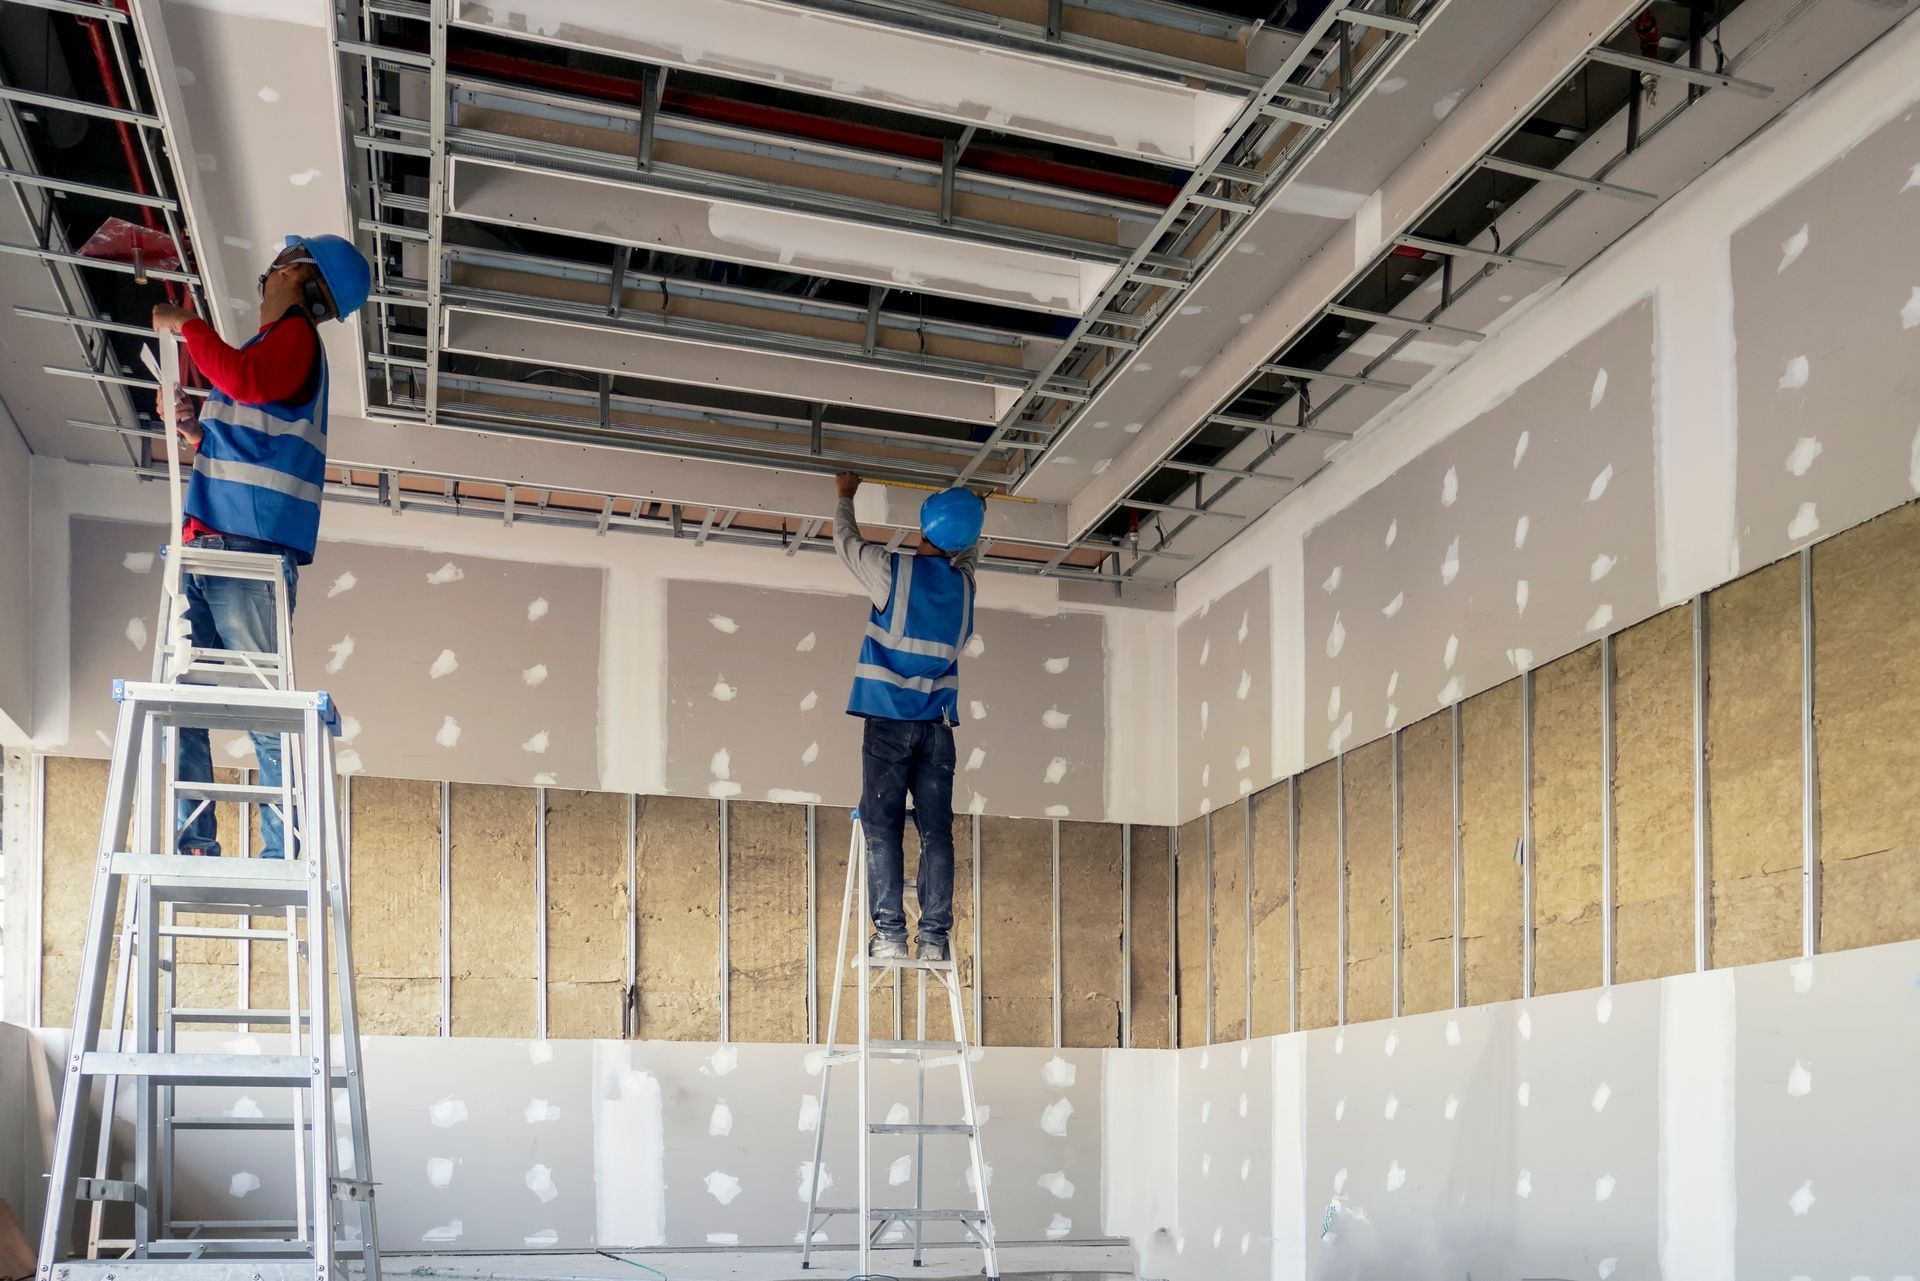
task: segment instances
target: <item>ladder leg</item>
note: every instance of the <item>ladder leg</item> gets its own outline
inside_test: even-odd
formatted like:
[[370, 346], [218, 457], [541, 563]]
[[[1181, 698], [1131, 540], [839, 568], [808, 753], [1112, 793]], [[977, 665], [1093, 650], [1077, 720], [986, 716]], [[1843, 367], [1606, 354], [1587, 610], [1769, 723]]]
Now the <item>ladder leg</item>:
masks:
[[[136, 909], [130, 904], [122, 914], [123, 922], [118, 934], [120, 953], [116, 964], [112, 1003], [110, 1007], [111, 1023], [102, 1035], [101, 1043], [122, 1051], [131, 1049], [128, 1039], [127, 1013], [135, 936]], [[103, 1081], [100, 1128], [94, 1170], [95, 1178], [110, 1177], [114, 1112], [116, 1108], [118, 1078], [110, 1077]], [[99, 1259], [105, 1207], [104, 1202], [94, 1202], [90, 1210], [87, 1258]]]
[[[298, 1056], [303, 1050], [302, 1002], [300, 988], [299, 945], [296, 908], [288, 907], [284, 910], [285, 962], [290, 1022], [288, 1027], [289, 1053]], [[302, 1093], [292, 1093], [293, 1135], [294, 1220], [297, 1239], [305, 1241], [308, 1236], [308, 1217], [309, 1191], [307, 1182], [306, 1145], [309, 1133], [305, 1125], [305, 1109]], [[322, 1116], [316, 1114], [311, 1135], [315, 1142], [322, 1141]]]
[[81, 1070], [83, 1055], [94, 1047], [104, 1000], [108, 958], [122, 879], [112, 868], [111, 855], [128, 827], [131, 814], [131, 775], [137, 750], [134, 737], [137, 726], [132, 707], [122, 703], [118, 715], [113, 762], [110, 771], [97, 854], [95, 882], [86, 931], [79, 988], [77, 992], [53, 1148], [49, 1163], [48, 1207], [43, 1217], [38, 1263], [40, 1281], [52, 1281], [53, 1263], [63, 1255], [73, 1219], [74, 1179], [91, 1089]]
[[[926, 1139], [925, 1133], [916, 1133], [913, 1169], [915, 1210], [926, 1209], [924, 1200]], [[927, 1039], [926, 1000], [927, 971], [916, 971], [916, 1037], [923, 1041]], [[915, 1122], [926, 1123], [926, 1063], [923, 1058], [916, 1060], [916, 1095]], [[923, 1266], [924, 1221], [917, 1217], [913, 1220], [913, 1266]]]
[[[134, 1257], [147, 1258], [149, 1243], [162, 1233], [156, 1231], [155, 1176], [156, 1088], [151, 1077], [141, 1077], [136, 1084], [135, 1164]], [[153, 1053], [156, 1048], [155, 1024], [158, 1002], [157, 981], [160, 971], [146, 959], [158, 956], [155, 904], [150, 883], [143, 877], [136, 885], [135, 896], [141, 964], [133, 1023], [136, 1053]]]
[[[324, 871], [337, 967], [345, 978], [340, 985], [341, 1026], [350, 1136], [356, 1163], [352, 1178], [373, 1182], [361, 1043], [358, 1034], [357, 999], [351, 978], [353, 967], [340, 809], [335, 774], [330, 761], [319, 780], [322, 795], [316, 802], [328, 821], [324, 852]], [[377, 1221], [371, 1198], [357, 1201], [358, 1208], [363, 1281], [380, 1281]], [[310, 932], [320, 927], [310, 922]], [[330, 742], [325, 750], [331, 755]]]
[[[857, 1014], [859, 1053], [856, 1060], [857, 1091], [857, 1198], [859, 1245], [858, 1271], [863, 1274], [872, 1272], [872, 1256], [869, 1116], [871, 1103], [870, 1094], [871, 999], [869, 993], [870, 962], [869, 947], [861, 946], [856, 953], [859, 998]], [[868, 890], [862, 846], [861, 824], [856, 816], [853, 826], [850, 856], [857, 868], [859, 901], [865, 904]]]
[[[832, 1056], [835, 1050], [842, 993], [845, 983], [848, 959], [849, 925], [854, 918], [857, 882], [855, 861], [861, 843], [857, 812], [852, 819], [851, 847], [843, 891], [834, 966], [834, 982], [830, 998], [824, 1046], [827, 1061], [823, 1062], [807, 1212], [802, 1234], [802, 1269], [809, 1268], [817, 1215], [832, 1069]], [[866, 999], [863, 988], [860, 999]]]
[[[155, 1182], [152, 1198], [157, 1238], [169, 1235], [168, 1224], [173, 1212], [173, 1131], [168, 1119], [174, 1114], [175, 1087], [159, 1086], [155, 1088], [156, 1112], [152, 1131], [156, 1145]], [[161, 1053], [172, 1053], [176, 1049], [173, 1010], [178, 1003], [178, 948], [176, 938], [170, 934], [161, 941], [160, 954], [166, 962], [161, 975], [158, 1043]], [[157, 906], [160, 927], [173, 926], [177, 917], [175, 904], [166, 903]]]
[[328, 954], [321, 869], [323, 808], [316, 801], [312, 783], [332, 761], [322, 745], [331, 743], [316, 711], [308, 711], [303, 732], [295, 741], [300, 751], [292, 765], [300, 771], [295, 814], [290, 816], [289, 828], [296, 822], [305, 837], [299, 848], [306, 861], [307, 881], [306, 915], [307, 925], [309, 1037], [313, 1060], [311, 1169], [312, 1233], [316, 1281], [329, 1281], [334, 1276], [338, 1235], [333, 1184], [336, 1146], [330, 1141], [331, 1079]]
[[957, 974], [955, 970], [942, 972], [942, 980], [948, 991], [950, 1015], [959, 1047], [957, 1068], [961, 1084], [964, 1122], [973, 1128], [969, 1138], [970, 1161], [974, 1176], [977, 1207], [982, 1215], [979, 1232], [987, 1278], [996, 1279], [1000, 1276], [985, 1165], [979, 1131], [979, 1124], [971, 1070], [970, 1046], [966, 1036]]

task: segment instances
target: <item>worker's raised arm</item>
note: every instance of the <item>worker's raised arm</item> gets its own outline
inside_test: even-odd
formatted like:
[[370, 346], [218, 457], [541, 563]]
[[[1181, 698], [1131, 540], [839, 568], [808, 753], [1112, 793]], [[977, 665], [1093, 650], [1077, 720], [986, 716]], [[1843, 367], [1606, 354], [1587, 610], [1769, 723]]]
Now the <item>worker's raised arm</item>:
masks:
[[891, 553], [882, 545], [867, 541], [861, 536], [854, 508], [854, 495], [861, 481], [857, 473], [845, 472], [836, 476], [837, 502], [834, 525], [835, 546], [843, 562], [865, 588], [875, 607], [884, 607], [890, 597], [892, 584]]

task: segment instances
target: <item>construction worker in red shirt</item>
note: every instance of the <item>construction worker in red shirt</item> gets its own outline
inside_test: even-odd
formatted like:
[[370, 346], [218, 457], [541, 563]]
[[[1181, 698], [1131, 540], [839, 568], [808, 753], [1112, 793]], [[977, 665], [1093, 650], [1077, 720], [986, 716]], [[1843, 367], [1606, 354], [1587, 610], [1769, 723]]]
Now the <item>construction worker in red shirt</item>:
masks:
[[[350, 240], [329, 236], [291, 237], [260, 279], [259, 331], [238, 349], [225, 343], [209, 323], [170, 303], [155, 307], [151, 320], [156, 331], [179, 334], [213, 390], [196, 416], [184, 394], [163, 411], [196, 453], [185, 501], [184, 543], [194, 546], [278, 555], [283, 562], [290, 611], [301, 566], [311, 562], [316, 546], [326, 462], [328, 370], [316, 324], [327, 319], [345, 320], [365, 303], [371, 288], [371, 265]], [[272, 593], [265, 583], [189, 574], [182, 577], [194, 647], [273, 653], [278, 647]], [[221, 854], [212, 806], [181, 802], [179, 852], [215, 856]], [[178, 744], [181, 781], [212, 782], [210, 747], [206, 730], [183, 730]], [[277, 786], [282, 776], [278, 736], [252, 734], [262, 785]], [[261, 858], [284, 857], [282, 815], [261, 807]]]

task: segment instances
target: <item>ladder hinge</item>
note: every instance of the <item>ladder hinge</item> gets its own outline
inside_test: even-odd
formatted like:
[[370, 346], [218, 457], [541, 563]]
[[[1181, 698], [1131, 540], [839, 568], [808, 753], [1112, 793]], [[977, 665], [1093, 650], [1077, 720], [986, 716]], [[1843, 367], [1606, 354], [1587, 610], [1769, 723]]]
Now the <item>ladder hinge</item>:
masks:
[[369, 1181], [335, 1178], [331, 1182], [332, 1194], [335, 1199], [353, 1201], [373, 1201], [376, 1185]]
[[77, 1180], [77, 1199], [84, 1201], [120, 1201], [133, 1202], [141, 1199], [138, 1185], [133, 1181], [84, 1176]]

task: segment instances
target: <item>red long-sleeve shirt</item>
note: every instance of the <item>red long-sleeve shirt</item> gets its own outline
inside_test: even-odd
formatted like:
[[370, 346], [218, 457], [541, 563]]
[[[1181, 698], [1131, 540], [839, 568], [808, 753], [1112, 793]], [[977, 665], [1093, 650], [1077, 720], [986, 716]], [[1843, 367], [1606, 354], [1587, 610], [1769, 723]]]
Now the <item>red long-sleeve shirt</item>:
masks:
[[[264, 327], [256, 341], [238, 349], [227, 344], [206, 320], [194, 318], [181, 329], [191, 358], [212, 385], [239, 403], [266, 404], [306, 398], [317, 375], [320, 353], [319, 337], [312, 322], [295, 309]], [[190, 516], [183, 527], [183, 540], [219, 533]]]

